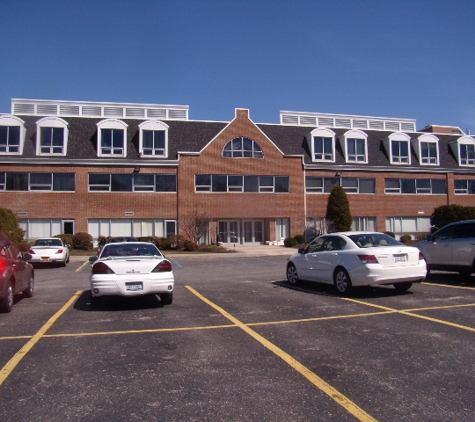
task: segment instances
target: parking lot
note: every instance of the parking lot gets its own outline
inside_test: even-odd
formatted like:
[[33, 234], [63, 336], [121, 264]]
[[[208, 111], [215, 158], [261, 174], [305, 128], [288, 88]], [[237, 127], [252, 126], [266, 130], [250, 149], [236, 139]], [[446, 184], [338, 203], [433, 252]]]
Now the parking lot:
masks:
[[106, 299], [100, 309], [91, 309], [88, 288], [89, 264], [79, 260], [72, 261], [66, 268], [36, 268], [36, 290], [33, 298], [19, 300], [10, 314], [0, 314], [0, 421], [300, 421], [472, 421], [475, 413], [475, 365], [473, 357], [475, 334], [475, 277], [437, 272], [404, 294], [391, 287], [358, 289], [350, 297], [338, 297], [332, 287], [307, 283], [292, 287], [285, 281], [286, 255], [235, 254], [197, 256], [171, 255], [176, 282], [174, 304], [164, 307], [155, 296], [133, 299]]

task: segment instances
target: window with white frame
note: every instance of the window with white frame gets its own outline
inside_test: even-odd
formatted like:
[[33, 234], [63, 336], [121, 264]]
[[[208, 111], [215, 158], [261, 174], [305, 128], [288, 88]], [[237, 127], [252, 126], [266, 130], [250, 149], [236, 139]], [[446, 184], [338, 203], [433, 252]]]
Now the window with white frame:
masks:
[[459, 166], [467, 166], [471, 167], [475, 166], [475, 139], [469, 136], [463, 136], [456, 141], [449, 144], [455, 156], [458, 161]]
[[222, 157], [241, 158], [263, 158], [264, 156], [263, 152], [259, 144], [255, 141], [249, 138], [245, 137], [239, 137], [234, 139], [227, 143], [223, 150]]
[[122, 173], [118, 174], [96, 173], [89, 173], [89, 191], [94, 192], [177, 192], [177, 179], [175, 174], [160, 174]]
[[313, 130], [307, 137], [309, 148], [311, 155], [312, 161], [317, 162], [335, 162], [335, 133], [331, 130], [326, 128], [322, 128]]
[[65, 120], [55, 117], [45, 117], [37, 122], [36, 149], [36, 155], [66, 155], [67, 151], [67, 143], [69, 131], [68, 130], [68, 124]]
[[168, 157], [168, 132], [169, 126], [161, 121], [146, 121], [139, 125], [140, 132], [139, 137], [139, 152], [142, 157]]
[[430, 217], [404, 217], [396, 216], [392, 217], [386, 217], [386, 230], [396, 234], [396, 239], [403, 235], [411, 235], [413, 239], [417, 239], [419, 234], [425, 234], [430, 232], [431, 225], [430, 222]]
[[411, 164], [410, 149], [410, 139], [408, 135], [404, 133], [393, 133], [383, 140], [383, 144], [390, 159], [390, 164]]
[[108, 119], [102, 121], [97, 124], [98, 130], [97, 142], [98, 142], [97, 146], [98, 156], [116, 156], [125, 157], [127, 154], [127, 129], [128, 125], [126, 123], [119, 120]]
[[454, 181], [455, 189], [455, 194], [468, 195], [474, 195], [475, 193], [475, 180], [456, 180]]
[[24, 139], [26, 131], [25, 130], [25, 122], [21, 119], [15, 116], [8, 115], [0, 116], [0, 155], [20, 155], [23, 151]]
[[228, 175], [197, 174], [195, 177], [195, 192], [231, 192], [235, 193], [244, 192], [248, 193], [252, 192], [259, 193], [289, 193], [289, 176], [256, 176]]
[[352, 225], [351, 230], [356, 231], [377, 231], [376, 218], [377, 217], [353, 217], [353, 221]]
[[0, 172], [0, 191], [40, 191], [75, 192], [75, 173], [43, 173], [13, 172]]
[[401, 178], [403, 179], [395, 178], [385, 178], [385, 193], [388, 194], [446, 194], [447, 190], [446, 179], [417, 179]]
[[413, 148], [419, 160], [420, 165], [439, 165], [439, 142], [438, 138], [434, 135], [430, 134], [423, 134], [416, 139], [412, 141]]
[[367, 135], [363, 132], [359, 130], [350, 130], [343, 135], [339, 137], [340, 144], [342, 149], [344, 153], [346, 162], [363, 163], [368, 163], [367, 152]]
[[306, 176], [306, 193], [330, 193], [332, 188], [335, 186], [341, 186], [344, 188], [346, 193], [355, 193], [364, 194], [362, 193], [375, 194], [376, 182], [375, 178], [360, 178], [346, 177], [342, 178], [334, 177], [327, 178], [310, 176]]

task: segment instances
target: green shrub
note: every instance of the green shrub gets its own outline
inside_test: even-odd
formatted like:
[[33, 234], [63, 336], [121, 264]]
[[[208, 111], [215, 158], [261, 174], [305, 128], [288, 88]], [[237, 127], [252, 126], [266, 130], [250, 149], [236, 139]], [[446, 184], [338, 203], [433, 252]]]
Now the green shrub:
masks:
[[385, 234], [394, 238], [396, 237], [394, 232], [387, 231], [383, 233], [385, 233]]
[[89, 250], [93, 248], [93, 240], [92, 236], [88, 233], [82, 232], [77, 232], [73, 237], [73, 247], [74, 249], [85, 250]]
[[297, 239], [290, 237], [284, 239], [284, 246], [287, 247], [294, 247], [298, 245]]
[[174, 250], [181, 250], [184, 248], [185, 242], [186, 240], [184, 236], [179, 234], [174, 235], [170, 236], [169, 240], [170, 244], [170, 248]]
[[158, 241], [158, 246], [160, 250], [167, 250], [171, 249], [171, 244], [169, 239], [165, 238], [159, 238]]
[[73, 245], [73, 238], [74, 236], [70, 234], [59, 234], [61, 235], [56, 235], [53, 237], [59, 238], [62, 240], [65, 245], [70, 247], [71, 249]]
[[294, 238], [296, 240], [297, 244], [304, 244], [306, 243], [305, 238], [305, 236], [303, 235], [295, 235]]
[[353, 223], [352, 214], [351, 216], [349, 200], [343, 187], [337, 185], [332, 187], [328, 200], [326, 213], [327, 227], [329, 233], [343, 231], [350, 231]]
[[411, 241], [412, 240], [412, 236], [410, 235], [402, 235], [400, 238], [400, 242], [405, 244]]
[[460, 221], [462, 220], [475, 219], [475, 207], [471, 206], [451, 205], [445, 205], [435, 208], [431, 217], [431, 223], [434, 228], [430, 231], [434, 231], [441, 228], [450, 223]]
[[18, 243], [22, 241], [25, 233], [19, 226], [19, 217], [14, 212], [9, 209], [4, 208], [0, 208], [0, 237], [7, 238], [14, 242]]

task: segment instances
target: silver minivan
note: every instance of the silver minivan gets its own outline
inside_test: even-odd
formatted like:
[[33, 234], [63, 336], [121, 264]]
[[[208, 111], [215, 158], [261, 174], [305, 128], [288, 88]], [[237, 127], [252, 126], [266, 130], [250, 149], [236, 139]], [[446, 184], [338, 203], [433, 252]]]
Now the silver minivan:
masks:
[[427, 236], [426, 240], [416, 243], [415, 246], [422, 252], [427, 264], [428, 271], [433, 270], [455, 271], [461, 274], [468, 275], [475, 272], [475, 220], [466, 220], [448, 224], [431, 235]]

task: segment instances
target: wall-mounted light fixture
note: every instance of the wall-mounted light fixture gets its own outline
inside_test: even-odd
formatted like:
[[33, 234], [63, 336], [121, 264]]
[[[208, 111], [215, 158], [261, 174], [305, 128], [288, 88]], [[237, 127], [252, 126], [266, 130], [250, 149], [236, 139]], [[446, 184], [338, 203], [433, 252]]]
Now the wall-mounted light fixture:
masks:
[[341, 170], [340, 172], [339, 170], [335, 175], [336, 177], [340, 177], [342, 174]]
[[135, 167], [133, 171], [133, 173], [139, 173], [140, 171], [140, 167]]

